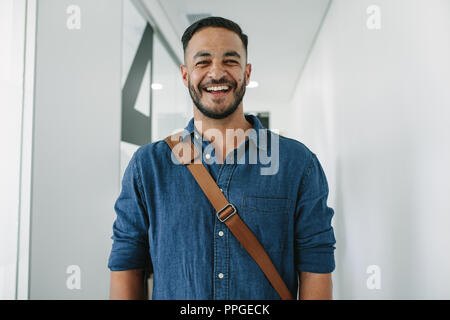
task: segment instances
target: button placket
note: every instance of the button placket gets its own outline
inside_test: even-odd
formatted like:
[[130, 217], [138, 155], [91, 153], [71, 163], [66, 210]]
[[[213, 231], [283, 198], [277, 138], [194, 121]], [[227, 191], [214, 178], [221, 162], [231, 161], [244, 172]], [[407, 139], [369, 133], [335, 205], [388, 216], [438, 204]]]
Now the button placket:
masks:
[[223, 230], [224, 225], [219, 221], [215, 215], [214, 216], [215, 221], [214, 252], [215, 257], [214, 260], [215, 263], [214, 268], [214, 299], [223, 300], [228, 299], [228, 281], [227, 277], [229, 268], [228, 265], [229, 261], [228, 254], [228, 240], [226, 234]]
[[[229, 233], [225, 231], [226, 227], [214, 214], [215, 223], [214, 230], [214, 246], [215, 250], [214, 255], [215, 256], [214, 261], [215, 262], [214, 269], [214, 299], [222, 299], [226, 300], [229, 299], [229, 277], [230, 279], [229, 270]], [[216, 183], [223, 188], [219, 187], [221, 192], [225, 194], [226, 187], [225, 187], [231, 172], [231, 167], [227, 168], [220, 168], [218, 174]]]

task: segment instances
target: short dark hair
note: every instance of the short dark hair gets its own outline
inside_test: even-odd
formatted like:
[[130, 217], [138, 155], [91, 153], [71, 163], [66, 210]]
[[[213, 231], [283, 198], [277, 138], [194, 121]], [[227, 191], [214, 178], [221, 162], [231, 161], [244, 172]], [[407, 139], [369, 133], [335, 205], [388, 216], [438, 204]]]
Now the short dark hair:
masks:
[[181, 39], [183, 46], [184, 54], [186, 51], [186, 49], [190, 40], [195, 33], [206, 27], [211, 27], [224, 28], [234, 32], [240, 37], [244, 46], [247, 57], [248, 36], [242, 32], [242, 30], [238, 24], [228, 19], [220, 17], [208, 17], [197, 21], [188, 27], [185, 31]]

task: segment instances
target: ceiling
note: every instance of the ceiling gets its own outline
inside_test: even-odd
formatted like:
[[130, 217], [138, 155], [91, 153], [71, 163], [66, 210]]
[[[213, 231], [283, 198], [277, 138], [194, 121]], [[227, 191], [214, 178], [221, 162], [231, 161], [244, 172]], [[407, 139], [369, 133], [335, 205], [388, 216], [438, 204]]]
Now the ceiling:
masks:
[[208, 14], [225, 17], [238, 23], [249, 38], [248, 51], [248, 60], [252, 65], [252, 74], [251, 79], [260, 83], [257, 88], [247, 89], [245, 101], [255, 104], [276, 106], [277, 103], [286, 103], [291, 99], [303, 67], [331, 0], [280, 0], [276, 1], [258, 0], [229, 0], [225, 1], [213, 0], [158, 0], [166, 14], [174, 31], [180, 40], [184, 31], [189, 25], [187, 14]]

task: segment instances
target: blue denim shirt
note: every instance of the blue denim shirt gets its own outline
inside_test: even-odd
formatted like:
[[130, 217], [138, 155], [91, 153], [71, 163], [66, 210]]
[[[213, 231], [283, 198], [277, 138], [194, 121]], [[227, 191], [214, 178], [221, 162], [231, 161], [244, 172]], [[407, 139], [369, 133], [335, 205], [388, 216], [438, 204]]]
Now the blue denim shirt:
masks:
[[[154, 274], [152, 299], [281, 299], [257, 265], [223, 223], [219, 221], [212, 206], [186, 167], [171, 161], [171, 148], [162, 140], [139, 148], [134, 154], [124, 174], [121, 192], [114, 206], [117, 216], [113, 226], [113, 243], [108, 266], [113, 271], [136, 269], [146, 269]], [[210, 154], [209, 160], [203, 157], [203, 162], [227, 199], [236, 206], [238, 213], [260, 241], [294, 297], [298, 294], [298, 272], [329, 273], [335, 269], [334, 257], [335, 239], [331, 222], [334, 210], [327, 206], [328, 186], [324, 172], [315, 154], [298, 141], [277, 135], [271, 131], [264, 130], [259, 120], [250, 114], [247, 119], [257, 131], [231, 153], [239, 159], [239, 153], [247, 158], [252, 146], [269, 155], [273, 153], [274, 141], [278, 141], [279, 156], [276, 174], [261, 174], [261, 169], [271, 164], [247, 161], [245, 165], [235, 161], [218, 164], [208, 142], [202, 141], [195, 128], [193, 119], [187, 124], [183, 138], [192, 138], [197, 149]], [[266, 145], [258, 145], [263, 132], [268, 137]]]

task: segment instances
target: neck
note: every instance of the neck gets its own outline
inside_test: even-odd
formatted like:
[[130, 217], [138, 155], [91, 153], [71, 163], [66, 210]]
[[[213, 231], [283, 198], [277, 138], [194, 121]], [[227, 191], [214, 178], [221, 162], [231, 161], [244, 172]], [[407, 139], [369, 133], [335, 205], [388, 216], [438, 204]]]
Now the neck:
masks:
[[228, 129], [236, 130], [239, 129], [246, 130], [253, 127], [245, 118], [243, 111], [243, 107], [242, 102], [234, 113], [227, 117], [223, 119], [216, 119], [210, 118], [204, 115], [194, 106], [194, 121], [196, 129], [205, 139], [210, 140], [214, 135], [214, 131], [220, 131], [225, 138], [227, 128]]
[[[209, 141], [213, 144], [217, 159], [222, 163], [225, 158], [224, 155], [226, 155], [245, 141], [247, 135], [245, 132], [254, 126], [246, 120], [243, 111], [243, 104], [241, 103], [234, 113], [223, 119], [214, 119], [204, 116], [194, 105], [194, 124], [197, 131], [201, 134], [203, 138]], [[234, 136], [227, 136], [227, 129], [236, 132], [244, 132], [244, 134], [238, 134]]]

